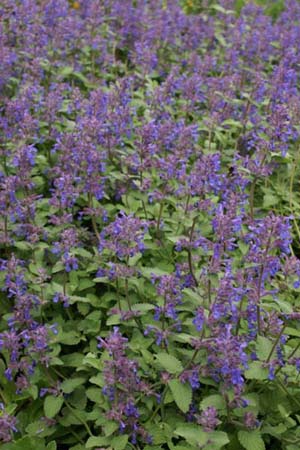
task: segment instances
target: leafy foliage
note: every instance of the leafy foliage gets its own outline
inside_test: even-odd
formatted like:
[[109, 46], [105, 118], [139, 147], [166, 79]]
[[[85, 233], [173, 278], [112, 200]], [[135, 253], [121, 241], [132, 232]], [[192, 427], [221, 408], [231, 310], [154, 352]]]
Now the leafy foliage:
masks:
[[296, 450], [300, 441], [300, 340], [298, 296], [300, 288], [299, 109], [299, 35], [300, 3], [294, 0], [283, 1], [127, 0], [25, 0], [2, 0], [0, 7], [0, 251], [0, 445], [2, 450], [81, 450], [86, 449], [133, 450], [241, 450]]

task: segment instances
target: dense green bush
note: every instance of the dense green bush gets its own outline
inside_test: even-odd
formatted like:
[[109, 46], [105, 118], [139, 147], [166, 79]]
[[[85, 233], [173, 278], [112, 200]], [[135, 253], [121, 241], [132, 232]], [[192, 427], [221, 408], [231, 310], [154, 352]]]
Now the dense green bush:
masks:
[[1, 26], [0, 113], [0, 280], [0, 444], [2, 450], [81, 450], [85, 449], [142, 450], [298, 450], [300, 441], [300, 335], [298, 302], [300, 289], [299, 207], [299, 74], [300, 4], [294, 0], [258, 3], [228, 0], [217, 2], [138, 0], [20, 1], [2, 0], [0, 7]]

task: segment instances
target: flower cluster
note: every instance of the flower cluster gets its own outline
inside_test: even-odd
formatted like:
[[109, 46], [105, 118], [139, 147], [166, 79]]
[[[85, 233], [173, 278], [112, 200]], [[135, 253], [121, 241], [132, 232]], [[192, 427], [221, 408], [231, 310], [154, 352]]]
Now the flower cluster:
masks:
[[3, 404], [1, 402], [0, 407], [0, 441], [4, 442], [8, 442], [12, 440], [12, 434], [17, 431], [16, 425], [17, 421], [15, 417], [5, 412]]
[[128, 339], [121, 336], [118, 327], [114, 327], [114, 329], [106, 339], [98, 338], [99, 343], [98, 348], [106, 350], [112, 359], [105, 361], [105, 365], [103, 370], [103, 374], [105, 385], [102, 391], [109, 400], [111, 405], [110, 411], [107, 413], [107, 417], [116, 421], [119, 423], [119, 429], [121, 433], [129, 432], [131, 441], [134, 445], [137, 441], [137, 437], [141, 436], [145, 442], [152, 442], [144, 428], [139, 423], [140, 413], [135, 405], [136, 401], [135, 398], [137, 394], [143, 392], [149, 395], [152, 393], [147, 384], [141, 380], [138, 374], [138, 366], [137, 362], [128, 358], [125, 353]]

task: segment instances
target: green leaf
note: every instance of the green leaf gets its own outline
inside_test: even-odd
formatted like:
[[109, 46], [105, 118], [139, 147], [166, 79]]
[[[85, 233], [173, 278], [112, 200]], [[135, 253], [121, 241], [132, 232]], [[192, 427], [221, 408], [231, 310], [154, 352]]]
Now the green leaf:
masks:
[[286, 405], [280, 404], [278, 404], [278, 410], [282, 418], [287, 419], [290, 415], [292, 411], [290, 410], [292, 409], [287, 410], [285, 406]]
[[65, 268], [62, 262], [58, 261], [52, 268], [52, 272], [53, 274], [59, 272], [64, 271]]
[[94, 286], [95, 284], [95, 282], [87, 278], [85, 278], [80, 280], [78, 290], [81, 291], [89, 288]]
[[47, 450], [55, 450], [57, 449], [57, 445], [55, 441], [51, 441], [46, 447]]
[[268, 208], [271, 206], [277, 205], [278, 203], [278, 197], [272, 194], [267, 193], [267, 194], [264, 195], [263, 202], [263, 207]]
[[246, 379], [266, 380], [268, 377], [269, 372], [267, 368], [262, 367], [262, 363], [258, 361], [254, 361], [249, 364], [249, 369], [245, 371], [245, 375]]
[[33, 450], [31, 449], [45, 450], [45, 445], [44, 440], [40, 439], [36, 437], [29, 437], [27, 436], [20, 439], [15, 442], [11, 442], [3, 445], [1, 445], [1, 450]]
[[66, 66], [61, 68], [60, 68], [58, 72], [59, 75], [63, 77], [66, 77], [74, 73], [74, 68], [71, 66]]
[[83, 384], [86, 380], [86, 379], [82, 377], [79, 377], [63, 381], [61, 384], [61, 388], [64, 393], [68, 394], [72, 392], [79, 386]]
[[104, 382], [103, 378], [101, 374], [98, 374], [98, 375], [91, 377], [89, 380], [90, 383], [95, 384], [100, 387], [102, 388], [104, 386]]
[[183, 367], [181, 363], [177, 358], [172, 355], [168, 355], [170, 354], [164, 352], [156, 354], [156, 357], [160, 364], [166, 370], [170, 373], [175, 374], [180, 373], [183, 369]]
[[224, 399], [221, 395], [217, 394], [213, 395], [210, 395], [206, 397], [205, 398], [200, 404], [200, 409], [203, 410], [211, 406], [215, 407], [218, 410], [227, 408], [226, 407], [226, 403]]
[[105, 446], [110, 444], [110, 439], [106, 437], [97, 437], [93, 436], [89, 438], [86, 443], [86, 448], [90, 448], [100, 446], [100, 447]]
[[286, 327], [285, 330], [285, 334], [287, 334], [291, 336], [295, 336], [300, 337], [300, 330], [295, 329], [290, 327]]
[[[175, 445], [171, 442], [168, 442], [168, 446], [170, 449], [171, 450], [192, 450], [192, 447], [188, 445]], [[150, 447], [149, 450], [151, 450]]]
[[27, 435], [34, 437], [38, 436], [41, 438], [45, 438], [43, 437], [49, 436], [54, 433], [55, 430], [53, 426], [50, 426], [45, 423], [45, 421], [39, 420], [38, 421], [34, 421], [29, 423], [25, 430]]
[[263, 440], [259, 431], [253, 430], [255, 431], [239, 431], [238, 434], [238, 438], [242, 446], [247, 450], [265, 450], [265, 444]]
[[17, 241], [19, 242], [14, 242], [14, 247], [19, 248], [17, 249], [23, 250], [25, 251], [30, 250], [32, 249], [32, 245], [30, 243], [21, 241]]
[[118, 314], [113, 314], [107, 319], [106, 324], [108, 326], [115, 325], [120, 323], [121, 321], [120, 315]]
[[102, 389], [98, 388], [91, 387], [87, 389], [86, 394], [88, 398], [89, 399], [95, 403], [102, 404], [103, 402], [103, 395], [101, 390]]
[[155, 308], [155, 305], [154, 305], [150, 303], [137, 303], [132, 305], [132, 310], [136, 311], [145, 312], [152, 310]]
[[205, 450], [216, 450], [223, 449], [225, 445], [229, 443], [229, 439], [227, 433], [220, 431], [214, 431], [209, 433], [209, 443], [205, 446]]
[[175, 379], [169, 381], [168, 384], [170, 388], [174, 398], [175, 402], [182, 412], [186, 413], [188, 411], [190, 404], [192, 400], [192, 390], [191, 386], [187, 383], [183, 384], [179, 380]]
[[[160, 446], [151, 445], [147, 445], [142, 449], [145, 450], [162, 450], [162, 447]], [[187, 449], [190, 450], [192, 449]]]
[[117, 436], [112, 439], [111, 443], [111, 447], [115, 450], [123, 450], [125, 447], [128, 441], [128, 435], [124, 435], [120, 436]]
[[61, 343], [63, 344], [70, 345], [77, 345], [80, 341], [80, 337], [77, 331], [73, 331], [65, 332], [61, 331], [56, 337], [56, 340]]
[[183, 437], [186, 441], [192, 445], [198, 446], [199, 447], [207, 442], [208, 437], [208, 433], [204, 432], [201, 427], [194, 424], [187, 424], [189, 423], [182, 425], [177, 428], [176, 429], [174, 433], [179, 436]]
[[63, 361], [65, 367], [66, 366], [73, 367], [77, 367], [81, 365], [83, 361], [84, 355], [80, 353], [75, 352], [70, 354], [64, 355], [61, 356], [61, 360]]
[[265, 337], [261, 336], [258, 336], [257, 341], [257, 345], [256, 349], [257, 353], [258, 356], [261, 361], [265, 361], [269, 356], [272, 350], [273, 346], [273, 345], [272, 341], [271, 341]]
[[281, 423], [279, 425], [273, 426], [268, 424], [263, 427], [263, 433], [268, 434], [275, 437], [276, 438], [280, 438], [281, 435], [286, 432], [287, 428], [287, 427], [285, 424]]
[[86, 364], [95, 368], [95, 369], [102, 370], [102, 363], [98, 356], [93, 353], [89, 352], [83, 359], [82, 364], [86, 365]]
[[44, 408], [45, 416], [49, 418], [53, 418], [60, 410], [64, 402], [63, 397], [47, 396], [45, 399], [44, 404]]
[[118, 423], [114, 421], [107, 420], [104, 425], [103, 428], [105, 436], [109, 436], [115, 432], [119, 427]]
[[247, 244], [241, 241], [239, 241], [238, 244], [238, 246], [242, 254], [242, 255], [246, 255], [248, 253], [249, 249], [250, 246]]
[[81, 247], [79, 247], [73, 250], [74, 255], [79, 255], [83, 257], [89, 258], [93, 257], [92, 253], [91, 253], [85, 249]]
[[163, 270], [157, 267], [150, 268], [148, 267], [142, 267], [141, 270], [142, 274], [147, 278], [151, 278], [152, 275], [162, 276], [163, 275], [167, 275], [171, 272], [164, 270]]

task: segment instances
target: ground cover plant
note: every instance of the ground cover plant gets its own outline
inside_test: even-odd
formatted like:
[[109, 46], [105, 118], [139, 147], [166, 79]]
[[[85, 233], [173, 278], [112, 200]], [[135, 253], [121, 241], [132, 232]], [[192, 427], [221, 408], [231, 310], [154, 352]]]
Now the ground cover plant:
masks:
[[2, 0], [0, 4], [0, 247], [0, 447], [4, 450], [81, 450], [85, 449], [136, 450], [296, 450], [300, 448], [300, 359], [299, 132], [300, 2], [293, 0], [271, 2], [172, 0]]

